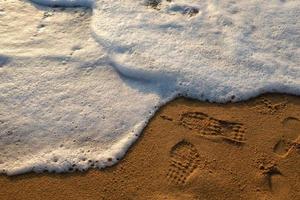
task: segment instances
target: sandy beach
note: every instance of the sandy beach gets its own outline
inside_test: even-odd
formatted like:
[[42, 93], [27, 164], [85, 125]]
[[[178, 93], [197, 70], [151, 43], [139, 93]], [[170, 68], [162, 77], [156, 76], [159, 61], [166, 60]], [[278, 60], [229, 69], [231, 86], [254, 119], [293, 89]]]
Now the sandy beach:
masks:
[[268, 94], [244, 102], [223, 104], [217, 104], [185, 99], [178, 99], [161, 108], [152, 119], [137, 142], [117, 165], [101, 170], [90, 170], [86, 172], [78, 172], [62, 174], [51, 174], [47, 173], [37, 174], [33, 173], [9, 177], [2, 175], [0, 179], [0, 199], [6, 200], [61, 199], [76, 199], [80, 200], [105, 199], [286, 199], [295, 200], [300, 198], [300, 140], [300, 101], [299, 97], [275, 94]]

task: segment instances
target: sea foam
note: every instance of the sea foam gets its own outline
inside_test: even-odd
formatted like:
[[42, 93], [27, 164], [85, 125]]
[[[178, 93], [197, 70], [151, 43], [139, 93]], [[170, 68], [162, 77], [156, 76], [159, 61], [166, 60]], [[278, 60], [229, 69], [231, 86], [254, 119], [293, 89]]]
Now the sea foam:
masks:
[[[103, 168], [117, 162], [137, 138], [148, 121], [160, 106], [180, 95], [215, 102], [241, 101], [266, 92], [281, 92], [300, 95], [300, 85], [300, 2], [296, 1], [283, 2], [279, 1], [225, 1], [212, 0], [200, 1], [192, 0], [158, 1], [106, 0], [85, 1], [75, 0], [42, 1], [34, 0], [35, 3], [51, 6], [87, 6], [94, 9], [88, 26], [79, 27], [86, 21], [75, 20], [62, 23], [58, 17], [52, 16], [45, 23], [55, 26], [39, 33], [38, 38], [26, 41], [24, 47], [14, 39], [23, 36], [4, 35], [12, 39], [10, 44], [0, 43], [2, 57], [9, 61], [0, 69], [0, 170], [8, 175], [32, 171], [41, 172], [45, 170], [59, 172], [71, 171], [75, 169], [83, 170], [93, 167]], [[61, 30], [67, 31], [68, 37], [63, 37]], [[28, 24], [28, 31], [37, 25]], [[16, 27], [11, 27], [12, 31], [16, 31]], [[69, 57], [69, 49], [73, 50]]]

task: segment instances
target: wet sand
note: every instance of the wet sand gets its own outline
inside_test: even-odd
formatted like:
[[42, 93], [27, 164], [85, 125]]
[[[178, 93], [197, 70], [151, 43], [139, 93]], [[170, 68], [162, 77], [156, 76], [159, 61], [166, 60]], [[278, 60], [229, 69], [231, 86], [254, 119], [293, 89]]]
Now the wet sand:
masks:
[[106, 199], [260, 199], [300, 199], [300, 97], [274, 94], [268, 94], [245, 102], [222, 105], [185, 99], [178, 99], [161, 108], [145, 129], [143, 134], [122, 160], [115, 166], [102, 170], [93, 170], [64, 174], [37, 174], [33, 173], [10, 177], [0, 175], [0, 199], [6, 200], [63, 199], [93, 200]]

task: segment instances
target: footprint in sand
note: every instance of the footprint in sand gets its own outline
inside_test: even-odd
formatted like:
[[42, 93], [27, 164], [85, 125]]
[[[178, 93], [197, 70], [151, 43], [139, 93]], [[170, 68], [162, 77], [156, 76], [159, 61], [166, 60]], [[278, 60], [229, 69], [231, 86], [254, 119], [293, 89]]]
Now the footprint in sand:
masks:
[[281, 111], [287, 106], [286, 102], [274, 103], [271, 101], [265, 98], [260, 98], [257, 104], [254, 108], [256, 111], [262, 114], [269, 114], [271, 115]]
[[283, 127], [284, 125], [285, 132], [274, 146], [273, 151], [280, 156], [282, 156], [284, 157], [288, 155], [291, 150], [296, 149], [299, 153], [300, 151], [300, 121], [298, 118], [292, 117], [287, 117], [282, 121]]
[[203, 137], [210, 139], [221, 139], [223, 140], [231, 143], [240, 145], [245, 143], [245, 128], [243, 124], [239, 123], [225, 121], [216, 119], [206, 114], [199, 112], [187, 112], [182, 114], [180, 120], [180, 124], [187, 128], [191, 130], [197, 131], [197, 134]]
[[167, 177], [170, 182], [174, 184], [179, 185], [185, 184], [189, 177], [192, 173], [198, 166], [199, 160], [199, 155], [197, 150], [192, 143], [189, 142], [185, 140], [183, 140], [173, 146], [170, 152], [170, 166], [168, 172]]
[[273, 178], [275, 178], [275, 176], [282, 176], [282, 174], [277, 165], [270, 163], [272, 164], [264, 165], [262, 164], [260, 167], [261, 172], [262, 170], [263, 180], [263, 184], [267, 185], [267, 186], [271, 191], [273, 188]]

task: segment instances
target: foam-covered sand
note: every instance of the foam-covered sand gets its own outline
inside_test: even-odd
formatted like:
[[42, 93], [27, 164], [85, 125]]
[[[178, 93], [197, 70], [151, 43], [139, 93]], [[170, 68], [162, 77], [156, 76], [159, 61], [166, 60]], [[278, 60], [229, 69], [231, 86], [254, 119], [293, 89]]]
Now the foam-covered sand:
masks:
[[[98, 1], [39, 1], [27, 2], [14, 0], [9, 2], [0, 2], [0, 36], [5, 39], [0, 41], [0, 171], [6, 174], [14, 174], [32, 171], [41, 172], [45, 170], [60, 172], [77, 169], [84, 170], [90, 167], [100, 168], [114, 164], [121, 158], [132, 143], [136, 140], [148, 121], [159, 107], [179, 95], [210, 101], [223, 102], [244, 100], [262, 93], [274, 91], [295, 94], [300, 94], [300, 71], [299, 67], [300, 27], [299, 23], [300, 5], [298, 1], [245, 1], [241, 2], [225, 1], [163, 1], [157, 5], [149, 4], [149, 1], [112, 1], [108, 0]], [[42, 7], [39, 5], [57, 7], [63, 8]], [[64, 8], [80, 6], [85, 8]]]

